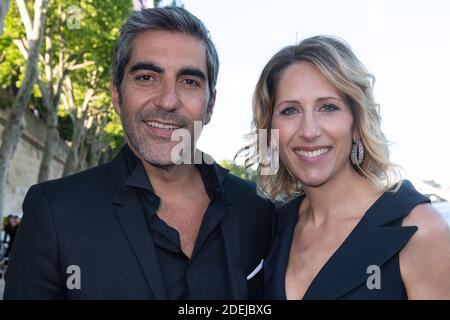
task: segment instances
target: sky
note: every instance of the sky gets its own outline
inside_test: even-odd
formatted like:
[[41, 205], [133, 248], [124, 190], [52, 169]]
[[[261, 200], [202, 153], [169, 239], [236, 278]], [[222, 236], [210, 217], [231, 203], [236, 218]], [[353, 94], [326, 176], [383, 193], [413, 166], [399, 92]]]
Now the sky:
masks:
[[339, 0], [292, 1], [286, 0], [269, 1], [265, 0], [234, 1], [204, 0], [184, 0], [185, 7], [203, 21], [209, 30], [218, 50], [221, 63], [217, 88], [217, 97], [212, 122], [204, 129], [198, 146], [217, 160], [232, 159], [237, 150], [245, 144], [243, 136], [251, 130], [251, 100], [255, 84], [265, 63], [282, 47], [294, 44], [307, 37], [322, 34], [334, 35], [343, 38], [376, 79], [374, 91], [376, 100], [380, 105], [383, 132], [391, 142], [391, 159], [405, 170], [406, 178], [432, 179], [450, 188], [450, 96], [450, 1], [442, 0], [417, 1], [413, 0]]

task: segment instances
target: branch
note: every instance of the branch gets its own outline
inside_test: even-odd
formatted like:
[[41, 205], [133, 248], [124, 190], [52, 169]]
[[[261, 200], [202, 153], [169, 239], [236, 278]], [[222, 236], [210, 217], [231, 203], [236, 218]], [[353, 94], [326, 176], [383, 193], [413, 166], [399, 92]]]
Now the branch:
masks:
[[46, 14], [47, 9], [49, 2], [49, 0], [35, 0], [34, 7], [34, 11], [33, 32], [33, 39], [38, 39], [40, 34], [41, 22], [41, 16]]
[[54, 97], [53, 104], [54, 107], [57, 108], [63, 90], [64, 80], [68, 73], [69, 72], [64, 71], [60, 79], [59, 80], [57, 89], [56, 93]]
[[44, 66], [45, 66], [45, 62], [44, 57], [41, 53], [39, 56], [39, 62]]
[[25, 46], [23, 40], [16, 39], [12, 41], [15, 43], [21, 53], [24, 57], [26, 59], [28, 59], [28, 51]]
[[62, 79], [65, 71], [64, 68], [64, 52], [62, 44], [59, 51], [59, 70], [60, 76]]
[[81, 111], [84, 113], [87, 111], [87, 108], [90, 101], [94, 94], [94, 90], [91, 88], [87, 90], [85, 98], [82, 105]]
[[95, 62], [93, 61], [89, 61], [79, 64], [72, 64], [67, 67], [68, 70], [72, 71], [86, 67], [91, 65], [95, 65]]
[[[32, 39], [33, 35], [33, 26], [31, 21], [29, 12], [24, 0], [16, 0], [19, 9], [20, 15], [26, 31], [27, 39]], [[40, 0], [36, 0], [36, 4], [41, 1]]]
[[49, 82], [49, 86], [53, 92], [53, 81], [52, 66], [52, 62], [53, 48], [52, 41], [50, 36], [46, 36], [45, 39], [46, 47], [44, 59], [45, 62], [44, 67], [46, 77]]
[[42, 95], [44, 103], [44, 107], [48, 110], [52, 107], [51, 104], [52, 103], [51, 96], [49, 90], [49, 89], [40, 78], [38, 75], [37, 79], [38, 85]]
[[76, 109], [75, 101], [73, 91], [72, 83], [70, 77], [65, 77], [64, 82], [63, 90], [64, 94], [64, 103], [68, 112], [71, 117], [71, 118], [75, 123], [75, 120], [76, 114], [74, 113]]

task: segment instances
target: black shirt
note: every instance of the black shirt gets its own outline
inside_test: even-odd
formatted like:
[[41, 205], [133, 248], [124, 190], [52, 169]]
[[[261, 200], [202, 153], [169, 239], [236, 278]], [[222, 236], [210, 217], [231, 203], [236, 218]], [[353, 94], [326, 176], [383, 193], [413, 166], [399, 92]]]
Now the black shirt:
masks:
[[226, 266], [226, 259], [222, 234], [220, 226], [222, 220], [226, 214], [226, 208], [221, 199], [222, 192], [218, 178], [215, 171], [214, 166], [205, 164], [195, 165], [199, 171], [210, 201], [202, 221], [192, 255], [190, 259], [183, 253], [178, 231], [165, 223], [157, 214], [161, 199], [155, 194], [142, 163], [137, 157], [131, 153], [127, 161], [127, 165], [130, 175], [125, 185], [135, 190], [138, 194], [148, 221], [149, 229], [154, 241], [166, 288], [169, 299], [225, 299], [230, 296], [229, 281]]

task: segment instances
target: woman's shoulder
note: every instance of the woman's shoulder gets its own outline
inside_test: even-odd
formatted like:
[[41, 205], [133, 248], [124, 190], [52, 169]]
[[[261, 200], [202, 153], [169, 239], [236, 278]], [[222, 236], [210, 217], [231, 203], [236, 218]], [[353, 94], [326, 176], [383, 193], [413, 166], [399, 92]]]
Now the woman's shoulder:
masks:
[[411, 182], [407, 180], [403, 180], [398, 190], [391, 195], [389, 200], [394, 207], [399, 211], [406, 211], [402, 224], [402, 226], [416, 226], [422, 229], [422, 232], [428, 232], [437, 229], [443, 229], [448, 228], [448, 224], [439, 212], [432, 206], [431, 206], [429, 198], [417, 191]]
[[400, 257], [401, 274], [410, 299], [450, 299], [450, 284], [447, 280], [450, 273], [450, 227], [440, 213], [429, 204], [418, 204], [403, 221], [402, 227], [416, 226], [417, 230], [405, 247], [402, 251]]
[[404, 227], [414, 226], [418, 228], [416, 232], [411, 239], [408, 245], [409, 248], [424, 250], [429, 250], [447, 242], [446, 245], [450, 247], [450, 229], [448, 223], [440, 213], [432, 206], [428, 203], [421, 203], [414, 207], [408, 215], [404, 219], [402, 223]]
[[418, 226], [418, 232], [414, 237], [420, 241], [429, 241], [436, 237], [436, 235], [449, 233], [449, 225], [440, 213], [433, 207], [428, 203], [421, 203], [412, 209], [408, 216], [405, 217], [403, 221], [402, 226]]

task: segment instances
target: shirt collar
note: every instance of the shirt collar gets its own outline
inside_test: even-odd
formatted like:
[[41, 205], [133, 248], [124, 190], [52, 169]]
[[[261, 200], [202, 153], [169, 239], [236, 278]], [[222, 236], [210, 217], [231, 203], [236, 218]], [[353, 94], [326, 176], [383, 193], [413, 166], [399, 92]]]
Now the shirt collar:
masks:
[[132, 166], [130, 169], [130, 175], [126, 182], [126, 186], [129, 187], [143, 189], [151, 192], [154, 193], [154, 191], [150, 181], [148, 177], [144, 167], [142, 161], [136, 157], [136, 161], [134, 165], [134, 169]]
[[[154, 190], [148, 177], [142, 162], [128, 147], [125, 153], [125, 160], [129, 175], [128, 179], [126, 181], [126, 187], [142, 189], [148, 191], [151, 195], [156, 196]], [[201, 175], [202, 180], [209, 197], [211, 200], [215, 193], [223, 194], [223, 182], [228, 172], [228, 170], [221, 167], [216, 163], [208, 164], [202, 162], [201, 164], [194, 164]]]

